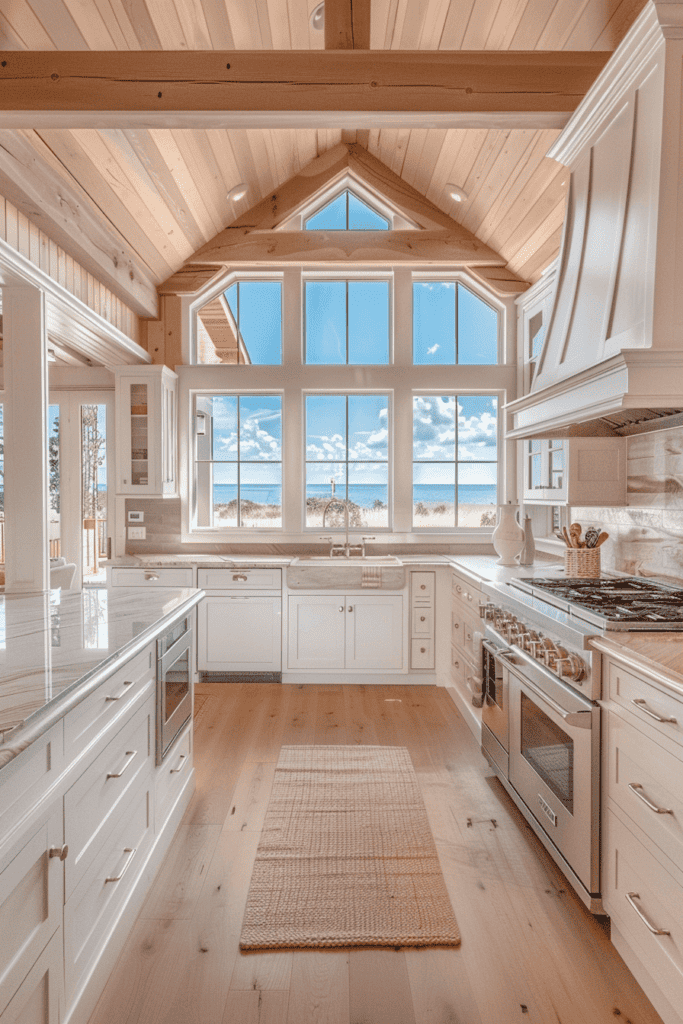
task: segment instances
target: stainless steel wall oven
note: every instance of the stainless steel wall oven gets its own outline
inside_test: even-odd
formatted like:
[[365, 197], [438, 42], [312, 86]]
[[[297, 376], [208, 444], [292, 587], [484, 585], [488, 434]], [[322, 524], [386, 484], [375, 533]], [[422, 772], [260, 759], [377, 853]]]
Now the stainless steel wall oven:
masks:
[[164, 635], [157, 640], [157, 690], [156, 741], [156, 763], [161, 764], [177, 737], [192, 715], [192, 620], [188, 615], [174, 623]]

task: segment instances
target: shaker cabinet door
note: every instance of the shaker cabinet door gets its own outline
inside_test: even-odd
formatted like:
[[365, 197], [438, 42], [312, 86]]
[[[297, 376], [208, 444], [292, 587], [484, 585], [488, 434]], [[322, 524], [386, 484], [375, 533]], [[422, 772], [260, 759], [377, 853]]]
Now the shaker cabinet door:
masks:
[[346, 600], [343, 594], [329, 595], [290, 595], [289, 600], [289, 626], [288, 667], [307, 669], [344, 669]]
[[346, 654], [345, 665], [346, 669], [391, 670], [401, 669], [404, 663], [403, 640], [403, 600], [401, 596], [391, 595], [374, 595], [370, 596], [349, 596], [346, 600]]
[[207, 596], [198, 608], [198, 671], [249, 671], [254, 672], [281, 671], [281, 596]]

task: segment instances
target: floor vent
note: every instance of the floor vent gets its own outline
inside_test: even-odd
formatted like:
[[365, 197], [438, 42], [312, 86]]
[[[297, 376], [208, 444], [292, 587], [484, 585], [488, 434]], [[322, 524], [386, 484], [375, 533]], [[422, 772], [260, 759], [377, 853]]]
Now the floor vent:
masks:
[[282, 683], [282, 676], [281, 672], [218, 672], [204, 671], [199, 673], [199, 683]]

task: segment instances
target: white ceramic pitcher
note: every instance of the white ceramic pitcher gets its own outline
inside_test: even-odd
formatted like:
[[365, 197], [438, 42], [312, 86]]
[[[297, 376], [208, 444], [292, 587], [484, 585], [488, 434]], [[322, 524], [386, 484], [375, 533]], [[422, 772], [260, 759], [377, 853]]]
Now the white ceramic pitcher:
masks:
[[493, 547], [499, 556], [497, 564], [505, 566], [517, 566], [516, 556], [520, 554], [524, 546], [525, 540], [524, 532], [517, 519], [517, 515], [519, 511], [519, 504], [508, 503], [497, 506], [498, 513], [497, 524], [492, 536]]

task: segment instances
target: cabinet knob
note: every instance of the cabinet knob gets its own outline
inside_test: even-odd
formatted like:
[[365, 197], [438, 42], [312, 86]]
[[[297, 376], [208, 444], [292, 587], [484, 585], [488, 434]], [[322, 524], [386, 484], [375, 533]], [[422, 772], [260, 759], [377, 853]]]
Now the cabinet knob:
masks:
[[348, 606], [348, 610], [350, 613], [353, 612], [353, 606]]
[[453, 662], [453, 666], [456, 668], [458, 668], [460, 667], [460, 663], [458, 660], [454, 660]]
[[60, 847], [52, 847], [48, 850], [49, 858], [53, 858], [58, 857], [61, 862], [65, 861], [68, 855], [69, 848], [68, 845], [64, 845]]
[[343, 613], [344, 611], [344, 606], [340, 606], [339, 608], [339, 612]]
[[420, 619], [421, 622], [424, 622], [425, 620], [425, 616], [421, 616]]
[[246, 574], [240, 573], [232, 576], [233, 581], [246, 582], [248, 578]]
[[455, 587], [457, 593], [461, 593], [462, 592], [462, 588], [460, 585], [456, 585], [456, 589]]
[[421, 647], [420, 650], [421, 653], [426, 653], [426, 649], [425, 647]]
[[426, 585], [423, 584], [419, 586], [421, 590], [425, 590], [426, 589]]
[[144, 577], [145, 581], [158, 581], [160, 578], [158, 574], [153, 572], [145, 572]]
[[455, 629], [459, 629], [460, 628], [460, 624], [458, 622], [454, 622], [453, 624], [453, 628]]

